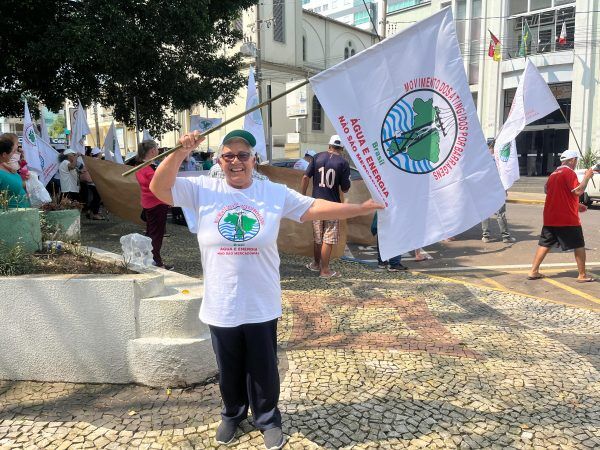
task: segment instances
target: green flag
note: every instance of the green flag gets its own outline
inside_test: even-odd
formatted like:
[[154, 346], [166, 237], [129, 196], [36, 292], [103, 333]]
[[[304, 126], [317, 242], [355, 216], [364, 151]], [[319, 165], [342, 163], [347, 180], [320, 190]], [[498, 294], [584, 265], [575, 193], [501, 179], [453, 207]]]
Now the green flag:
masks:
[[528, 24], [526, 19], [524, 19], [524, 22], [522, 38], [520, 44], [518, 56], [525, 57], [527, 56], [527, 46], [528, 44], [531, 40], [531, 31]]

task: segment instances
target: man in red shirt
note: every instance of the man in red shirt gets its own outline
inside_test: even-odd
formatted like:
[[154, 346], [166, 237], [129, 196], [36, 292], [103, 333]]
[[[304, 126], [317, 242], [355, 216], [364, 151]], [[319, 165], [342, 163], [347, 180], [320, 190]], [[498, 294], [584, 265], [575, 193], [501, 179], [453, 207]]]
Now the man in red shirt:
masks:
[[543, 225], [537, 250], [528, 279], [533, 280], [539, 279], [545, 276], [539, 272], [540, 265], [552, 247], [558, 243], [563, 251], [574, 250], [575, 257], [579, 273], [576, 282], [587, 282], [596, 281], [591, 277], [587, 276], [585, 266], [586, 259], [585, 244], [579, 214], [587, 209], [583, 204], [579, 204], [579, 197], [585, 190], [589, 181], [593, 175], [593, 168], [588, 169], [580, 183], [574, 170], [579, 156], [578, 152], [574, 150], [567, 150], [561, 154], [560, 159], [562, 163], [550, 176], [546, 185], [546, 198], [543, 215]]

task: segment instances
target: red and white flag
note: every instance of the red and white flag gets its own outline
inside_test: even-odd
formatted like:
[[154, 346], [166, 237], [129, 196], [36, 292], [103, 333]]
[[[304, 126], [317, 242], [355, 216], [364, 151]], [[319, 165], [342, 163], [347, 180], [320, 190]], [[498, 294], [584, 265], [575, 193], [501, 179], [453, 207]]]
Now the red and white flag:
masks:
[[560, 34], [558, 39], [558, 43], [561, 44], [566, 44], [567, 40], [566, 22], [563, 22]]

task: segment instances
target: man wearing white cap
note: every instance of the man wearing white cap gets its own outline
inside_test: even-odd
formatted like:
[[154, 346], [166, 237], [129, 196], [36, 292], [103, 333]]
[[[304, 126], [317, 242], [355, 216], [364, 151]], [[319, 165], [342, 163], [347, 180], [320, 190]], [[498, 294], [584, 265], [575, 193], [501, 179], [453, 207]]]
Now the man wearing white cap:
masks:
[[309, 166], [310, 163], [313, 159], [316, 154], [316, 152], [312, 150], [307, 150], [304, 155], [304, 157], [296, 161], [293, 167], [293, 169], [305, 171]]
[[62, 197], [66, 197], [74, 201], [79, 201], [79, 190], [77, 169], [77, 159], [78, 155], [73, 149], [66, 149], [63, 153], [64, 160], [59, 165], [60, 184], [61, 186]]
[[[304, 196], [308, 188], [309, 178], [313, 178], [313, 190], [312, 197], [316, 199], [322, 199], [334, 202], [341, 203], [340, 190], [345, 193], [350, 189], [350, 170], [348, 162], [341, 156], [343, 146], [339, 135], [333, 135], [330, 139], [327, 152], [322, 152], [315, 156], [306, 171], [301, 184], [301, 191]], [[339, 220], [315, 220], [313, 224], [314, 248], [314, 261], [305, 266], [311, 271], [320, 272], [320, 277], [325, 278], [340, 277], [339, 273], [330, 269], [329, 263], [333, 246], [339, 242]]]
[[586, 259], [585, 244], [579, 214], [587, 209], [583, 204], [579, 204], [579, 196], [583, 194], [589, 181], [593, 175], [592, 167], [586, 171], [582, 181], [580, 183], [574, 170], [580, 154], [574, 150], [566, 150], [561, 154], [560, 159], [562, 163], [550, 176], [546, 185], [546, 198], [543, 215], [543, 225], [537, 251], [528, 278], [530, 280], [535, 280], [546, 277], [538, 271], [541, 264], [552, 247], [558, 244], [563, 251], [574, 250], [578, 271], [577, 283], [596, 281], [587, 275], [585, 265]]

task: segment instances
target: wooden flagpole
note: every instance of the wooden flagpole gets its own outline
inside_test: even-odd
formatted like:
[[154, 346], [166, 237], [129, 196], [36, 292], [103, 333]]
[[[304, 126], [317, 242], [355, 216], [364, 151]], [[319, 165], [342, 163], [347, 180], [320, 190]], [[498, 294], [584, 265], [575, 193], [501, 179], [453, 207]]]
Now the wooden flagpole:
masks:
[[[279, 99], [292, 92], [309, 83], [308, 78], [302, 82], [288, 90], [281, 93], [237, 115], [206, 131], [199, 134], [196, 138], [197, 140], [237, 120], [274, 101]], [[183, 147], [180, 143], [178, 145], [153, 158], [150, 159], [123, 173], [122, 176], [128, 176], [149, 165], [156, 160], [168, 156]]]

